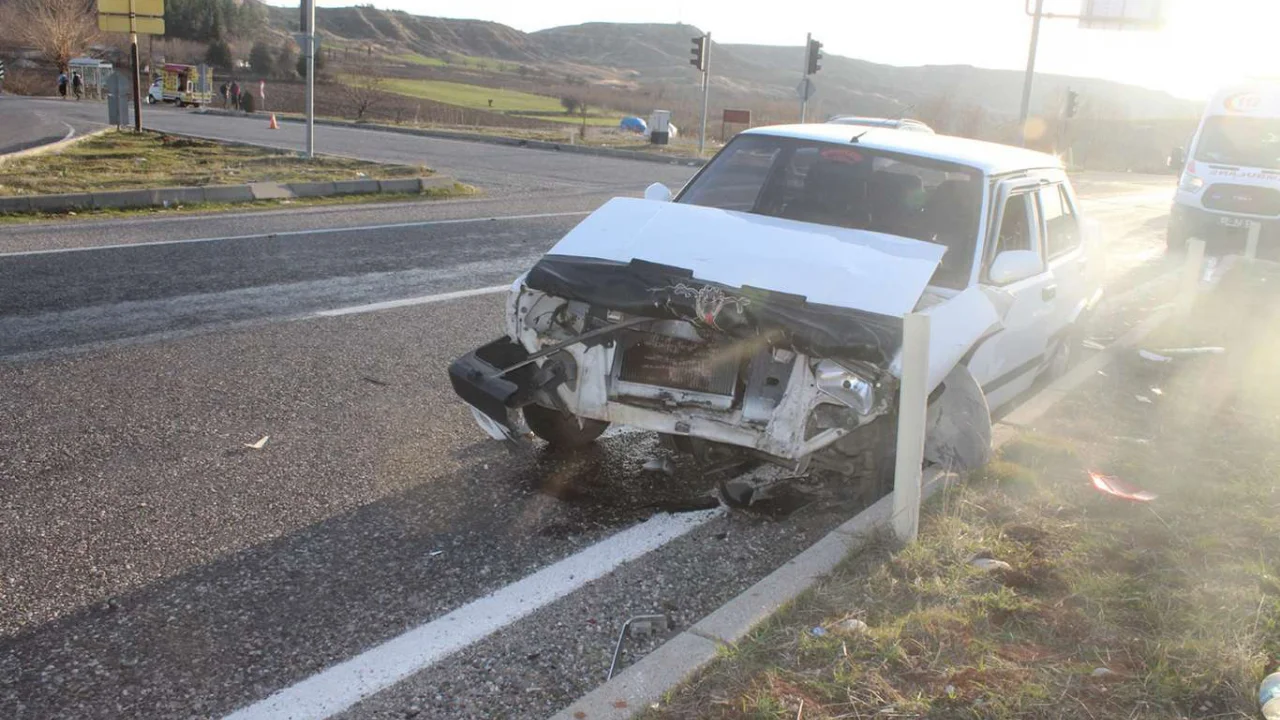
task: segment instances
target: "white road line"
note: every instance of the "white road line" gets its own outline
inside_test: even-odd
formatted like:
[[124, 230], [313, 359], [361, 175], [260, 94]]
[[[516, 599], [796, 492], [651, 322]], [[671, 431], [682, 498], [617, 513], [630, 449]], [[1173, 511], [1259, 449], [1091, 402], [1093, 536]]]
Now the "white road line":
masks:
[[154, 241], [150, 242], [118, 244], [0, 253], [0, 258], [20, 256], [39, 255], [131, 248], [241, 240], [265, 238], [357, 232], [441, 225], [451, 225], [495, 221], [540, 219], [589, 215], [588, 211], [575, 211], [472, 218], [447, 219], [346, 227], [340, 227], [256, 233], [243, 235]]
[[396, 683], [607, 574], [626, 562], [635, 560], [723, 514], [724, 508], [673, 515], [661, 513], [503, 588], [459, 608], [227, 716], [226, 720], [322, 720], [343, 711], [361, 700]]
[[76, 132], [74, 127], [68, 123], [62, 120], [62, 124], [68, 129], [68, 133], [64, 136], [63, 141], [68, 140], [75, 136]]
[[314, 317], [334, 317], [371, 312], [396, 308], [441, 302], [464, 298], [501, 293], [511, 289], [509, 284], [435, 294], [340, 308], [315, 312]]

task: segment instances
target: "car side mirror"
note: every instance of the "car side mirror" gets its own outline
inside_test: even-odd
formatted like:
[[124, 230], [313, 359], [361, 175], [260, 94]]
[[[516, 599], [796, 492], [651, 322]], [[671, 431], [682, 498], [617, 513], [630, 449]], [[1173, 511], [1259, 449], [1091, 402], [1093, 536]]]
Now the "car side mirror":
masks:
[[990, 280], [994, 285], [1002, 286], [1032, 277], [1040, 273], [1045, 268], [1038, 252], [1030, 250], [1007, 250], [997, 255], [992, 264], [988, 274]]
[[672, 192], [668, 187], [661, 183], [653, 183], [644, 190], [644, 199], [649, 200], [663, 202], [669, 202], [672, 198]]

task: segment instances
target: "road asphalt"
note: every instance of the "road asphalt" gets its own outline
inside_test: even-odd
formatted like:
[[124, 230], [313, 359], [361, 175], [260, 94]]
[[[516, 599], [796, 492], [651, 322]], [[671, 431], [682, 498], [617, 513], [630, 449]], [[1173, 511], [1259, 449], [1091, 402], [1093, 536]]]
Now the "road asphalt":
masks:
[[87, 108], [83, 106], [76, 112], [66, 112], [68, 103], [74, 104], [74, 100], [54, 104], [54, 101], [36, 102], [26, 98], [9, 95], [0, 95], [0, 155], [16, 152], [70, 138], [103, 127], [101, 123], [95, 121], [84, 112]]
[[[317, 674], [344, 665], [369, 669], [405, 631], [446, 632], [450, 618], [533, 573], [566, 567], [609, 571], [593, 582], [566, 576], [564, 596], [519, 609], [519, 618], [460, 650], [388, 679], [355, 705], [296, 717], [391, 718], [525, 718], [549, 715], [604, 680], [619, 627], [632, 614], [664, 612], [671, 623], [627, 642], [621, 663], [628, 663], [768, 573], [866, 502], [848, 487], [800, 486], [755, 509], [700, 516], [690, 531], [621, 566], [608, 559], [629, 527], [705, 509], [715, 476], [681, 459], [672, 477], [640, 469], [659, 450], [649, 434], [614, 432], [583, 454], [512, 453], [485, 439], [450, 389], [444, 370], [450, 359], [501, 333], [502, 294], [438, 295], [501, 286], [609, 195], [638, 193], [654, 178], [678, 185], [693, 169], [452, 142], [407, 138], [423, 161], [496, 191], [478, 200], [47, 224], [0, 229], [0, 388], [0, 557], [0, 718], [221, 717], [242, 708], [246, 717], [270, 717], [262, 701]], [[1082, 177], [1086, 208], [1103, 224], [1113, 290], [1159, 270], [1169, 178]], [[386, 309], [365, 306], [402, 297], [440, 301]], [[394, 152], [388, 135], [370, 153]]]

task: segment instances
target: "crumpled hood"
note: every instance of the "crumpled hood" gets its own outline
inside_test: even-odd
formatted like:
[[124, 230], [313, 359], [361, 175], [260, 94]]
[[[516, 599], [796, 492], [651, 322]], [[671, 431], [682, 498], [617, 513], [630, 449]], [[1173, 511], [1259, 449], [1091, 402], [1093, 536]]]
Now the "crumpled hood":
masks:
[[750, 287], [805, 297], [809, 303], [856, 310], [900, 318], [914, 309], [947, 249], [940, 245], [875, 232], [834, 227], [692, 205], [617, 197], [590, 215], [546, 253], [549, 259], [554, 256], [589, 258], [621, 263], [637, 260], [686, 269], [697, 279], [737, 288]]

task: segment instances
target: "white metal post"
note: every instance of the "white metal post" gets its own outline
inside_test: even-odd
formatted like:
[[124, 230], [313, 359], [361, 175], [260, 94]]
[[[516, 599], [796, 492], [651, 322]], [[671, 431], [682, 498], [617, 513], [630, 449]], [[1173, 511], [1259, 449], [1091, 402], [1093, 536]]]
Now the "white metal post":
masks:
[[1245, 257], [1250, 260], [1256, 259], [1262, 226], [1260, 222], [1253, 221], [1249, 225], [1246, 246]]
[[1176, 313], [1178, 317], [1186, 317], [1190, 312], [1193, 306], [1199, 289], [1206, 245], [1204, 240], [1193, 238], [1188, 243], [1180, 285], [1175, 305]]
[[704, 53], [703, 88], [703, 103], [701, 123], [701, 129], [699, 138], [698, 153], [700, 157], [703, 155], [705, 142], [709, 100], [710, 70], [711, 38], [711, 33], [707, 32], [705, 36]]
[[921, 486], [926, 425], [929, 368], [930, 316], [918, 313], [904, 316], [902, 358], [902, 372], [899, 400], [895, 476], [893, 496], [893, 526], [896, 534], [902, 541], [911, 542], [917, 538], [922, 490]]
[[1036, 0], [1029, 50], [1020, 110], [1019, 128], [1021, 143], [1024, 147], [1028, 142], [1027, 132], [1027, 125], [1029, 117], [1031, 96], [1038, 43], [1038, 38], [1042, 16], [1044, 0]]
[[305, 105], [306, 120], [305, 129], [305, 153], [307, 158], [314, 158], [315, 151], [314, 132], [315, 59], [315, 0], [301, 0], [304, 4], [304, 13], [307, 20], [305, 31], [306, 76]]

